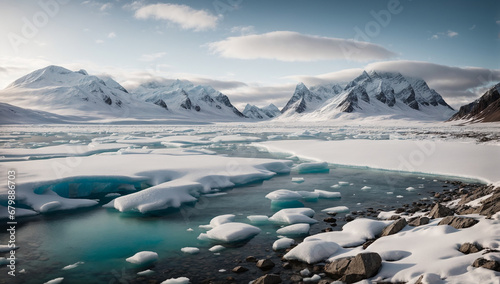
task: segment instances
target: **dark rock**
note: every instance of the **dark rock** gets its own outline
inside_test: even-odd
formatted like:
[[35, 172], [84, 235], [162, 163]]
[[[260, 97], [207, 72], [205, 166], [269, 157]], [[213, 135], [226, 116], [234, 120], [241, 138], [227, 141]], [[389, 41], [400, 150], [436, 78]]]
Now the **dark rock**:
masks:
[[336, 218], [332, 217], [328, 217], [326, 218], [322, 221], [329, 223], [336, 223], [337, 219], [336, 221]]
[[350, 215], [346, 215], [345, 218], [345, 220], [346, 222], [350, 222], [354, 220], [355, 218]]
[[404, 218], [402, 218], [385, 227], [381, 234], [381, 238], [382, 237], [394, 234], [402, 230], [407, 224], [406, 219]]
[[465, 254], [475, 253], [481, 251], [482, 249], [481, 245], [469, 243], [465, 243], [460, 246], [459, 251]]
[[285, 269], [291, 269], [292, 267], [291, 263], [287, 262], [286, 262], [282, 264], [282, 267]]
[[346, 272], [349, 265], [354, 258], [355, 257], [349, 257], [345, 258], [342, 258], [334, 261], [325, 265], [325, 272], [331, 276], [335, 279], [339, 279], [340, 277], [344, 276], [345, 272]]
[[257, 262], [257, 259], [253, 256], [249, 256], [247, 257], [246, 257], [245, 261], [248, 262]]
[[375, 276], [378, 272], [381, 266], [382, 262], [380, 255], [376, 253], [371, 252], [369, 253], [362, 253], [357, 255], [353, 258], [343, 276], [338, 280], [348, 283], [353, 283]]
[[325, 266], [325, 272], [334, 278], [347, 283], [354, 283], [359, 281], [365, 279], [375, 276], [381, 267], [382, 261], [381, 257], [376, 253], [371, 252], [369, 253], [363, 253], [359, 254], [354, 257], [342, 258], [330, 263]]
[[375, 242], [375, 240], [368, 240], [362, 245], [363, 249], [365, 249], [369, 246]]
[[448, 216], [452, 216], [454, 213], [455, 212], [451, 209], [444, 206], [439, 203], [436, 203], [428, 215], [431, 218], [440, 218]]
[[253, 284], [274, 284], [281, 283], [282, 281], [279, 275], [273, 274], [267, 274], [263, 276], [254, 281]]
[[482, 201], [482, 205], [478, 208], [477, 213], [481, 214], [482, 215], [490, 217], [496, 213], [500, 211], [500, 190], [496, 190], [492, 196]]
[[387, 220], [397, 220], [401, 218], [400, 215], [393, 215]]
[[330, 232], [334, 230], [331, 228], [326, 228], [321, 230], [323, 232]]
[[397, 208], [395, 211], [396, 214], [399, 214], [405, 212], [405, 209], [403, 208]]
[[472, 218], [462, 217], [457, 217], [449, 216], [444, 218], [437, 224], [440, 225], [449, 225], [457, 229], [468, 228], [475, 225], [478, 221]]
[[416, 218], [410, 222], [409, 221], [408, 225], [413, 226], [419, 226], [424, 225], [429, 223], [430, 219], [428, 217], [422, 216], [417, 218]]
[[248, 271], [249, 269], [245, 267], [242, 266], [238, 266], [234, 268], [233, 267], [232, 272], [238, 273], [242, 273]]
[[302, 281], [302, 277], [299, 275], [293, 275], [290, 277], [290, 281], [294, 283], [297, 283]]
[[258, 261], [257, 262], [256, 266], [259, 268], [263, 270], [267, 270], [272, 269], [275, 265], [275, 264], [272, 260], [268, 259], [262, 259]]
[[483, 258], [477, 258], [472, 265], [474, 267], [480, 267], [496, 271], [500, 272], [500, 263], [497, 261], [491, 260], [487, 260]]

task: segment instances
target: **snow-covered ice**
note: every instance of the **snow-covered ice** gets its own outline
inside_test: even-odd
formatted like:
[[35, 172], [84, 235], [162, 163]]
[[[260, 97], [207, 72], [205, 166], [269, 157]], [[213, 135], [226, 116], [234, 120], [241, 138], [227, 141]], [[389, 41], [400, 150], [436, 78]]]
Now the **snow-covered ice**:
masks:
[[285, 208], [287, 209], [282, 209], [269, 218], [269, 221], [279, 224], [289, 224], [304, 223], [313, 224], [319, 222], [312, 218], [315, 213], [313, 209], [307, 208]]
[[339, 250], [340, 246], [335, 242], [319, 240], [310, 239], [309, 241], [302, 242], [286, 254], [285, 254], [284, 258], [290, 260], [299, 260], [310, 264], [322, 261], [327, 259]]
[[310, 226], [309, 224], [299, 223], [301, 224], [295, 224], [286, 226], [277, 230], [276, 233], [279, 234], [289, 236], [297, 236], [309, 234]]
[[348, 207], [344, 206], [337, 206], [328, 208], [322, 210], [322, 212], [331, 213], [346, 213], [350, 211]]
[[185, 247], [181, 249], [182, 252], [188, 254], [198, 254], [200, 251], [200, 249], [195, 247]]
[[130, 257], [126, 259], [126, 261], [134, 264], [141, 265], [145, 265], [156, 262], [158, 259], [158, 255], [156, 252], [148, 251], [141, 251]]
[[235, 222], [231, 222], [222, 224], [212, 229], [205, 234], [202, 233], [201, 236], [202, 240], [205, 236], [212, 240], [221, 242], [226, 243], [230, 243], [243, 241], [252, 238], [262, 231], [258, 228], [248, 224]]
[[319, 196], [319, 198], [330, 199], [337, 199], [341, 198], [341, 193], [339, 192], [332, 192], [324, 190], [315, 189], [314, 192], [315, 194], [316, 192]]
[[266, 195], [265, 198], [275, 201], [287, 201], [298, 200], [302, 199], [302, 195], [294, 191], [284, 189], [280, 189], [272, 192]]
[[160, 283], [163, 284], [188, 284], [190, 283], [190, 279], [186, 277], [180, 277], [176, 278], [171, 278], [166, 280]]
[[290, 238], [284, 237], [275, 241], [272, 246], [273, 250], [278, 251], [276, 250], [281, 250], [286, 249], [292, 246], [295, 242], [296, 241]]

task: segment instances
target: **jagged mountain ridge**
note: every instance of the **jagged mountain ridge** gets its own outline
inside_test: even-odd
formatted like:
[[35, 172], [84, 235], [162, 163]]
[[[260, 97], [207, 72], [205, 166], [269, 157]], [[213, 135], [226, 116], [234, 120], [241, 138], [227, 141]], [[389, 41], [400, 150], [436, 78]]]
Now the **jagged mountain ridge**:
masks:
[[[176, 96], [183, 111], [176, 108], [174, 102], [170, 100], [171, 106], [162, 100], [153, 100], [154, 94], [148, 99], [128, 91], [116, 81], [109, 77], [100, 77], [89, 75], [85, 70], [73, 71], [57, 66], [49, 66], [30, 73], [16, 80], [0, 92], [0, 101], [23, 109], [48, 112], [56, 115], [73, 117], [80, 121], [87, 121], [103, 119], [120, 120], [145, 120], [174, 119], [207, 121], [232, 120], [245, 117], [232, 105], [228, 97], [208, 86], [195, 86], [191, 83], [186, 81], [181, 82], [186, 90]], [[213, 110], [207, 111], [209, 105], [213, 106]], [[205, 105], [198, 103], [205, 100]], [[150, 81], [149, 85], [156, 84]], [[186, 110], [194, 110], [187, 113]]]
[[[402, 116], [406, 114], [417, 117], [419, 112], [426, 118], [434, 118], [438, 120], [444, 120], [450, 117], [454, 111], [435, 90], [431, 89], [424, 80], [415, 78], [406, 77], [399, 73], [380, 72], [372, 71], [368, 73], [364, 71], [359, 76], [346, 84], [344, 88], [333, 84], [316, 86], [309, 89], [302, 83], [298, 84], [294, 93], [282, 111], [286, 116], [294, 116], [298, 114], [311, 119], [329, 119], [338, 117], [343, 113], [356, 113], [366, 115], [393, 115]], [[317, 90], [330, 90], [326, 94]]]
[[206, 113], [242, 117], [246, 116], [234, 107], [227, 96], [209, 86], [195, 85], [188, 81], [176, 80], [170, 83], [166, 82], [152, 81], [144, 83], [131, 91], [140, 100], [153, 103], [167, 109], [175, 110], [180, 112], [193, 113]]
[[450, 121], [457, 120], [467, 120], [473, 122], [489, 122], [500, 121], [500, 83], [499, 83], [487, 90], [481, 97], [470, 103], [466, 105], [461, 106], [458, 112], [450, 118]]
[[276, 117], [280, 115], [281, 111], [273, 104], [271, 104], [265, 107], [260, 108], [254, 105], [247, 104], [244, 109], [243, 114], [247, 117], [253, 119], [271, 119]]

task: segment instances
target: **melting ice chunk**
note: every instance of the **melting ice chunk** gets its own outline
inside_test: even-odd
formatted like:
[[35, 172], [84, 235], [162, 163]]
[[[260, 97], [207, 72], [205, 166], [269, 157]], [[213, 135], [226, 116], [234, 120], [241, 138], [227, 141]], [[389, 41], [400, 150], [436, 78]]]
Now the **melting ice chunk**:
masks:
[[158, 255], [156, 252], [148, 251], [142, 251], [137, 253], [131, 257], [127, 258], [126, 261], [134, 264], [143, 265], [150, 264], [156, 262], [158, 259]]
[[248, 224], [242, 223], [233, 222], [229, 223], [225, 223], [214, 228], [206, 233], [206, 235], [209, 239], [226, 243], [229, 243], [243, 241], [252, 238], [262, 231], [258, 228]]
[[337, 243], [328, 241], [318, 240], [311, 240], [309, 241], [305, 241], [301, 243], [286, 254], [285, 254], [284, 258], [290, 260], [297, 260], [311, 264], [317, 262], [322, 261], [328, 258], [338, 251], [340, 247]]
[[281, 228], [276, 231], [279, 235], [280, 234], [288, 236], [297, 236], [309, 234], [310, 226], [309, 224], [304, 224], [300, 223], [302, 224], [297, 224], [291, 225]]

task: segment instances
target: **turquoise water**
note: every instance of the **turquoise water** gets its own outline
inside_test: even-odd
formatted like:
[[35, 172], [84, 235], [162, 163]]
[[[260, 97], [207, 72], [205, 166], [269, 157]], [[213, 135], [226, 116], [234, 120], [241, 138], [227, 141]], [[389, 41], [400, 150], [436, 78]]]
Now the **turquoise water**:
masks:
[[[348, 206], [351, 211], [365, 210], [370, 207], [389, 209], [427, 197], [429, 191], [441, 191], [443, 182], [410, 174], [400, 174], [383, 171], [332, 167], [329, 173], [278, 176], [266, 181], [225, 191], [225, 195], [213, 197], [202, 197], [198, 203], [155, 215], [141, 215], [120, 213], [112, 209], [96, 208], [66, 213], [41, 216], [25, 219], [17, 232], [19, 249], [17, 255], [19, 262], [17, 269], [25, 269], [26, 273], [16, 277], [16, 281], [7, 283], [40, 283], [59, 277], [65, 277], [65, 283], [129, 283], [140, 282], [150, 279], [164, 280], [173, 277], [186, 276], [194, 280], [209, 276], [204, 273], [212, 274], [216, 277], [227, 277], [219, 269], [231, 270], [232, 261], [226, 264], [227, 256], [244, 259], [248, 255], [258, 255], [276, 257], [279, 262], [278, 254], [269, 251], [276, 238], [276, 230], [279, 226], [269, 224], [261, 226], [262, 232], [247, 243], [237, 245], [221, 252], [219, 257], [207, 251], [214, 243], [198, 241], [197, 236], [205, 230], [198, 229], [199, 225], [207, 224], [213, 217], [223, 214], [236, 214], [236, 221], [248, 222], [246, 216], [258, 214], [271, 215], [280, 208], [271, 208], [271, 202], [263, 197], [268, 193], [281, 188], [310, 191], [318, 189], [342, 192], [342, 198], [337, 200], [327, 199], [320, 199], [315, 202], [304, 202], [298, 205], [313, 208], [317, 213], [315, 217], [320, 222], [312, 226], [311, 233], [317, 233], [330, 225], [321, 221], [328, 216], [320, 211], [328, 207], [343, 205]], [[135, 267], [124, 259], [142, 250], [156, 251], [161, 259], [152, 269], [157, 273], [147, 278], [137, 276], [136, 273], [148, 267]], [[199, 247], [202, 251], [198, 256], [184, 255], [179, 249], [187, 246]], [[85, 263], [71, 270], [61, 270], [64, 266], [83, 261]], [[353, 184], [333, 189], [330, 187], [339, 181], [346, 181]], [[300, 184], [290, 182], [293, 176], [305, 177], [305, 182]], [[203, 272], [197, 270], [189, 271], [194, 262], [204, 267]], [[344, 214], [339, 214], [338, 226], [333, 229], [339, 230], [344, 223], [341, 219]], [[409, 186], [416, 187], [417, 191], [409, 192], [404, 189]], [[394, 187], [387, 184], [387, 178], [400, 186]], [[0, 240], [3, 244], [7, 237], [2, 234]], [[371, 186], [370, 190], [360, 190], [364, 186]], [[1, 268], [0, 273], [6, 273], [6, 268]], [[254, 277], [249, 273], [242, 277]], [[188, 232], [187, 228], [192, 228], [194, 232]], [[399, 194], [405, 198], [396, 198]]]

